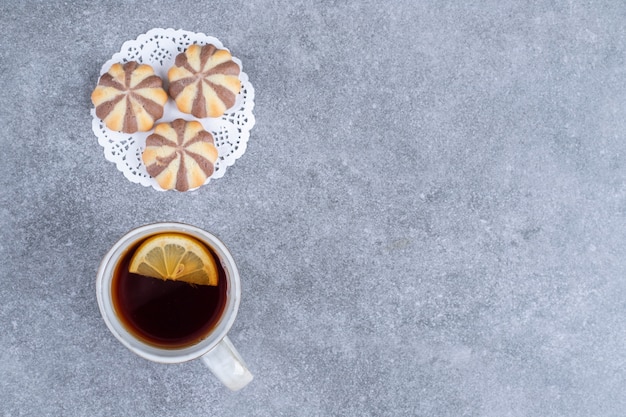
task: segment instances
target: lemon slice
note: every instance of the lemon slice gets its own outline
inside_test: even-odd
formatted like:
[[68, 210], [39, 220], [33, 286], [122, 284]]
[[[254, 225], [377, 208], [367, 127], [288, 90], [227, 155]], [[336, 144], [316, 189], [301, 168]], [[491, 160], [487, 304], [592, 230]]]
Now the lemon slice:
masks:
[[218, 282], [218, 275], [216, 263], [213, 256], [205, 246], [194, 238], [187, 235], [171, 233], [157, 235], [149, 238], [141, 244], [134, 254], [130, 262], [129, 272], [159, 279], [181, 281], [192, 284], [216, 286]]

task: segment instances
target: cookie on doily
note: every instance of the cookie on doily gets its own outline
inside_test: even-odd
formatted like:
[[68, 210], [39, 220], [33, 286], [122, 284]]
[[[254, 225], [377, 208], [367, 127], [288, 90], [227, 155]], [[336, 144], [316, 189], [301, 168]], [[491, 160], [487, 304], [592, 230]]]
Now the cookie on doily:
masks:
[[236, 98], [240, 91], [241, 85], [239, 77], [240, 68], [232, 59], [230, 52], [218, 48], [211, 44], [201, 46], [196, 44], [190, 46], [187, 50], [176, 57], [174, 66], [168, 71], [169, 89], [170, 96], [174, 99], [179, 110], [199, 118], [212, 117], [219, 117], [235, 104]]
[[182, 119], [177, 119], [170, 123], [161, 123], [157, 125], [153, 133], [146, 140], [146, 147], [142, 154], [142, 159], [148, 172], [158, 183], [165, 190], [175, 189], [179, 191], [186, 191], [202, 186], [214, 170], [214, 165], [218, 157], [218, 152], [215, 146], [213, 137], [209, 132], [205, 131], [200, 123], [196, 121], [188, 122]]
[[168, 98], [167, 94], [163, 88], [163, 82], [155, 73], [151, 66], [133, 61], [124, 64], [114, 63], [107, 72], [101, 76], [98, 83], [91, 96], [96, 115], [101, 118], [109, 129], [126, 133], [131, 133], [149, 131], [157, 120], [163, 116], [164, 106]]

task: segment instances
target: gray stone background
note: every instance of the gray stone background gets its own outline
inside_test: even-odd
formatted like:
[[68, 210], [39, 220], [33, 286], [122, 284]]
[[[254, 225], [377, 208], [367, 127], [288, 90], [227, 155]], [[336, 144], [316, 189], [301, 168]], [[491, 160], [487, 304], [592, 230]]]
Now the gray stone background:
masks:
[[[395, 2], [185, 1], [16, 2], [5, 0], [0, 4], [0, 184], [0, 411], [5, 416], [626, 416], [626, 31], [626, 3], [619, 0], [597, 2], [565, 1], [399, 1]], [[245, 155], [220, 179], [191, 193], [161, 193], [129, 182], [105, 157], [91, 129], [90, 98], [102, 65], [127, 41], [155, 27], [172, 27], [215, 35], [240, 59], [256, 90], [256, 121]], [[230, 336], [256, 376], [251, 385], [236, 394], [225, 390], [199, 361], [163, 366], [136, 357], [110, 335], [97, 309], [94, 284], [99, 260], [119, 237], [134, 226], [166, 220], [188, 222], [218, 234], [235, 255], [243, 277], [242, 305]]]

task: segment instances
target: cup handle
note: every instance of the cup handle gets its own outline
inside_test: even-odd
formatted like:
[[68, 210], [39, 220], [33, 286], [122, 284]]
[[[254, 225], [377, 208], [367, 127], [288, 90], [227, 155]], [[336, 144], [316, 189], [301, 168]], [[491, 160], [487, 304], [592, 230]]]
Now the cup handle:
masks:
[[206, 364], [212, 373], [228, 388], [233, 391], [239, 390], [247, 385], [253, 378], [253, 376], [245, 364], [242, 358], [237, 351], [228, 337], [226, 336], [211, 350], [201, 357], [202, 361]]

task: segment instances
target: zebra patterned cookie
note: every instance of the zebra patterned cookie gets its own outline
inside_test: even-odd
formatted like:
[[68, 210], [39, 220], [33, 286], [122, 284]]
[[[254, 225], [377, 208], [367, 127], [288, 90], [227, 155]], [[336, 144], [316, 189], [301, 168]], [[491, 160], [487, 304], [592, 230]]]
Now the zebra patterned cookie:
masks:
[[177, 119], [170, 123], [161, 123], [156, 126], [153, 134], [147, 137], [145, 150], [143, 151], [142, 158], [148, 172], [162, 188], [167, 190], [174, 189], [181, 191], [186, 191], [203, 185], [208, 177], [214, 172], [214, 165], [218, 157], [218, 151], [214, 144], [213, 136], [208, 132], [204, 130], [202, 125], [196, 121], [187, 122], [182, 119]]
[[162, 117], [165, 104], [168, 98], [167, 94], [163, 88], [163, 82], [155, 73], [151, 66], [132, 61], [125, 64], [116, 63], [112, 65], [108, 72], [101, 76], [97, 86], [91, 96], [92, 101], [95, 106], [96, 116], [103, 120], [109, 129], [126, 133], [134, 133], [138, 131], [147, 131], [152, 128], [156, 120]]
[[168, 71], [169, 89], [169, 94], [174, 99], [179, 110], [199, 118], [212, 117], [219, 117], [235, 104], [236, 97], [242, 87], [239, 79], [240, 67], [232, 60], [232, 56], [227, 50], [219, 49], [212, 45], [191, 45], [185, 52], [178, 55], [175, 60], [175, 65]]

